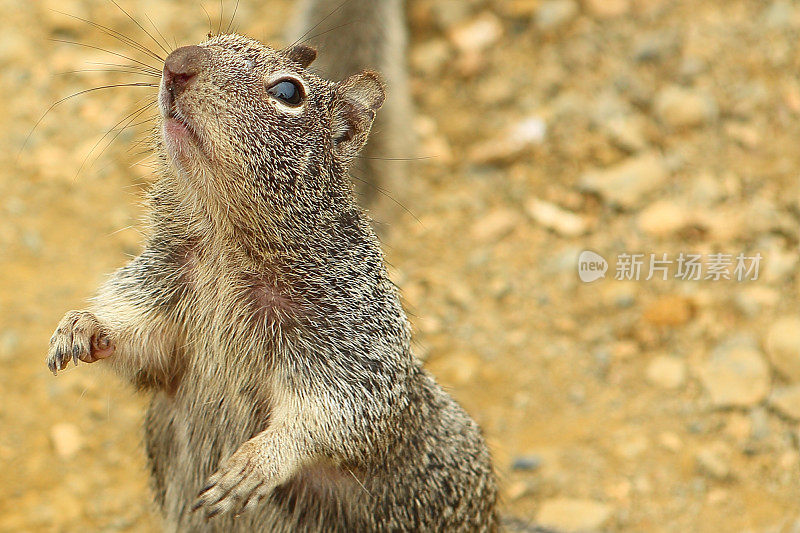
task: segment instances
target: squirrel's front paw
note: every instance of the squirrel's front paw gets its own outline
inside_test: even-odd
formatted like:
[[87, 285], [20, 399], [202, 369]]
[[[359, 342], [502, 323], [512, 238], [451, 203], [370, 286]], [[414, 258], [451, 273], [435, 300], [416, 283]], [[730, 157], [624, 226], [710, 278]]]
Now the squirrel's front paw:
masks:
[[275, 478], [262, 469], [263, 461], [254, 442], [248, 441], [241, 446], [230, 458], [223, 462], [219, 469], [209, 479], [206, 485], [199, 494], [192, 510], [197, 511], [202, 509], [207, 519], [223, 513], [234, 511], [237, 516], [254, 508], [271, 492], [275, 485], [272, 481]]
[[84, 311], [70, 311], [64, 316], [50, 340], [50, 345], [47, 360], [48, 367], [55, 374], [66, 367], [71, 358], [77, 366], [78, 360], [90, 363], [108, 357], [113, 353], [115, 348], [107, 331], [92, 313]]

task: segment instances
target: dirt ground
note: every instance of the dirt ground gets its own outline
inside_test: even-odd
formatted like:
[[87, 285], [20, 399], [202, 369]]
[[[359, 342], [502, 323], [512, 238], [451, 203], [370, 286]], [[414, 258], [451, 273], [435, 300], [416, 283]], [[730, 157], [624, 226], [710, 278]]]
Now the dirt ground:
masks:
[[[408, 209], [382, 219], [387, 255], [416, 329], [417, 353], [486, 431], [503, 484], [503, 512], [572, 530], [800, 532], [800, 289], [798, 235], [800, 216], [800, 51], [800, 3], [787, 0], [409, 0], [412, 86], [417, 116], [410, 123], [421, 140], [413, 177], [390, 194]], [[151, 176], [145, 123], [116, 134], [124, 116], [147, 104], [156, 90], [144, 86], [88, 92], [55, 106], [25, 142], [33, 126], [52, 103], [72, 93], [105, 84], [148, 80], [129, 74], [67, 71], [109, 68], [97, 63], [128, 63], [126, 58], [57, 41], [78, 41], [146, 61], [143, 55], [66, 13], [102, 24], [156, 46], [107, 0], [53, 0], [26, 2], [2, 0], [0, 132], [0, 388], [0, 531], [151, 531], [160, 527], [148, 491], [140, 429], [146, 399], [100, 368], [84, 365], [53, 377], [43, 364], [49, 336], [65, 311], [81, 307], [104, 277], [141, 249], [140, 202]], [[701, 253], [710, 269], [709, 253], [762, 255], [758, 280], [685, 280], [674, 277], [645, 279], [651, 252], [675, 261], [681, 253]], [[123, 5], [144, 23], [148, 14], [172, 43], [187, 44], [203, 40], [209, 23], [198, 1], [124, 1]], [[242, 32], [280, 45], [292, 2], [242, 0], [235, 18]], [[587, 284], [578, 279], [578, 255], [589, 249], [609, 260], [606, 278]], [[614, 280], [621, 254], [646, 254], [640, 280]], [[218, 3], [204, 3], [214, 22], [220, 16]], [[151, 119], [156, 109], [146, 108], [133, 122]], [[228, 18], [235, 2], [225, 1]]]

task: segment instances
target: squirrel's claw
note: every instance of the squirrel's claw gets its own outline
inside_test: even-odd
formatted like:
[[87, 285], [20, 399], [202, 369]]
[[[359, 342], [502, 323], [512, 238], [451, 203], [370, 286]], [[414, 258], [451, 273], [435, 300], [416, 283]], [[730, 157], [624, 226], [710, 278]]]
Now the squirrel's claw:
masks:
[[50, 340], [50, 345], [46, 362], [49, 369], [56, 375], [58, 371], [65, 369], [71, 359], [77, 367], [79, 360], [90, 363], [109, 356], [113, 353], [114, 347], [104, 329], [92, 313], [84, 311], [70, 311], [64, 316]]
[[210, 477], [205, 487], [200, 491], [192, 508], [193, 512], [205, 508], [205, 518], [209, 520], [218, 515], [233, 511], [238, 516], [256, 507], [258, 503], [266, 497], [272, 489], [272, 485], [268, 481], [258, 467], [247, 458], [235, 453], [231, 458], [226, 461], [217, 472]]

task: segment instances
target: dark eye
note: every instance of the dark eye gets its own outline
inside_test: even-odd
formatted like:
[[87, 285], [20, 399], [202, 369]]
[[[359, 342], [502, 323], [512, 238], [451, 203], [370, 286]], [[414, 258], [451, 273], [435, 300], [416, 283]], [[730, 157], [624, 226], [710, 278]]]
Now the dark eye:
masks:
[[303, 99], [303, 88], [299, 83], [293, 80], [289, 80], [285, 79], [277, 82], [268, 88], [267, 92], [272, 96], [291, 106], [297, 106], [301, 104]]

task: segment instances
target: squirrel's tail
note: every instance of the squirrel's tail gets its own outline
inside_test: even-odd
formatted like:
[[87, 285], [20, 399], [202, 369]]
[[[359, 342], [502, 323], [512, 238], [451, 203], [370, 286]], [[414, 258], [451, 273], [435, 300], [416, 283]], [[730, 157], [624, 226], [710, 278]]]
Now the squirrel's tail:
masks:
[[377, 116], [368, 143], [351, 168], [351, 172], [362, 203], [386, 217], [392, 210], [386, 200], [386, 194], [397, 197], [408, 170], [408, 159], [413, 158], [412, 114], [407, 71], [407, 27], [403, 0], [300, 0], [294, 21], [289, 27], [288, 42], [304, 42], [316, 47], [319, 53], [312, 68], [328, 79], [338, 81], [362, 70], [375, 70], [382, 75], [387, 85], [387, 100]]

